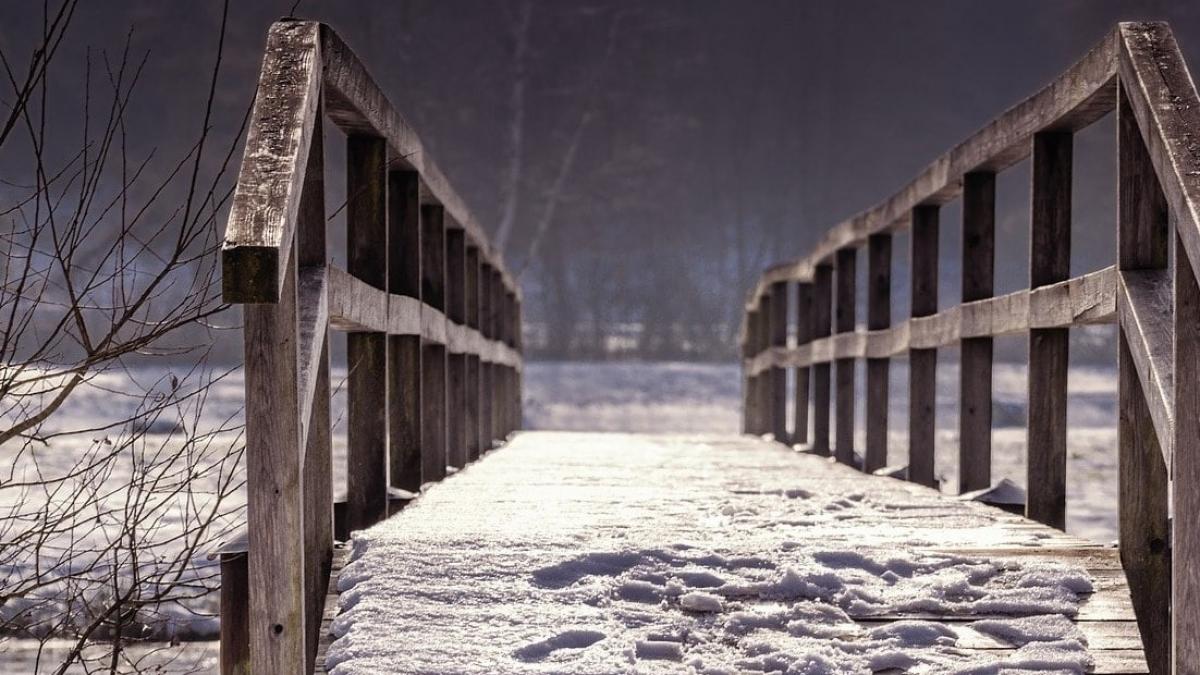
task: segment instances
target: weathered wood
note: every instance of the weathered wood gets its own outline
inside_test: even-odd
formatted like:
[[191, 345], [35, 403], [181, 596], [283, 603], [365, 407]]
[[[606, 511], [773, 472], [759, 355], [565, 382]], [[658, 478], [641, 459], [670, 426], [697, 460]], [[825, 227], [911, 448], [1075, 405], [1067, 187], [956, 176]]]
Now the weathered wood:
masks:
[[[875, 357], [867, 359], [865, 424], [866, 432], [863, 470], [870, 473], [887, 465], [888, 443], [889, 378], [890, 360], [886, 357]], [[891, 288], [892, 234], [879, 232], [868, 239], [867, 314], [867, 327], [869, 331], [879, 331], [891, 328]]]
[[446, 476], [447, 458], [447, 351], [443, 345], [430, 343], [422, 346], [421, 363], [422, 380], [421, 387], [421, 440], [422, 480], [427, 483], [441, 480]]
[[[959, 470], [958, 488], [960, 493], [986, 488], [991, 485], [992, 378], [993, 343], [991, 337], [973, 337], [960, 339]], [[995, 174], [988, 172], [974, 172], [964, 175], [962, 235], [962, 302], [967, 303], [991, 297], [994, 289]]]
[[[787, 371], [782, 367], [771, 367], [769, 374], [769, 390], [771, 427], [770, 431], [776, 440], [784, 443], [788, 442], [787, 421]], [[788, 326], [788, 291], [786, 282], [781, 282], [772, 285], [769, 296], [770, 347], [786, 347]]]
[[[813, 390], [813, 432], [812, 451], [819, 455], [828, 456], [830, 451], [830, 366], [827, 362], [817, 364], [812, 368]], [[816, 269], [814, 277], [813, 316], [813, 339], [825, 338], [831, 335], [833, 270], [831, 265], [819, 265]]]
[[304, 596], [306, 602], [305, 615], [307, 627], [306, 644], [309, 672], [313, 669], [318, 644], [323, 599], [327, 590], [333, 547], [333, 485], [331, 424], [330, 415], [330, 383], [328, 345], [323, 340], [319, 364], [317, 368], [314, 402], [310, 412], [303, 469], [305, 576]]
[[[1200, 521], [1200, 328], [1200, 285], [1197, 281], [1196, 269], [1187, 256], [1175, 254], [1175, 311], [1174, 322], [1175, 342], [1174, 405], [1176, 410], [1172, 459], [1169, 465], [1172, 477], [1171, 580], [1172, 659], [1176, 672], [1191, 675], [1200, 672], [1200, 533], [1197, 526]], [[1176, 251], [1183, 249], [1182, 236], [1177, 235]]]
[[[480, 434], [482, 442], [481, 453], [492, 449], [495, 437], [493, 403], [493, 366], [491, 360], [486, 360], [481, 364], [480, 381]], [[492, 270], [490, 265], [484, 263], [479, 270], [479, 328], [482, 335], [488, 339], [494, 338], [492, 330], [493, 297], [491, 292], [492, 280]]]
[[[447, 360], [447, 465], [460, 468], [465, 466], [468, 454], [465, 421], [466, 399], [466, 361], [464, 345], [457, 345], [451, 340]], [[466, 300], [466, 243], [465, 232], [461, 229], [446, 229], [446, 283], [447, 319], [457, 324], [465, 324], [467, 311]]]
[[1174, 354], [1171, 283], [1168, 271], [1170, 233], [1168, 206], [1129, 99], [1124, 80], [1118, 90], [1117, 123], [1118, 169], [1118, 312], [1120, 316], [1118, 370], [1119, 424], [1119, 514], [1121, 563], [1127, 575], [1148, 663], [1154, 673], [1169, 673], [1171, 660], [1171, 578], [1172, 574], [1169, 487], [1170, 452], [1163, 452], [1175, 442], [1169, 414], [1174, 412], [1172, 383]]
[[446, 312], [446, 229], [444, 225], [444, 212], [440, 206], [421, 206], [422, 244], [422, 287], [421, 298], [424, 303], [442, 312]]
[[[464, 420], [467, 460], [472, 461], [478, 458], [484, 445], [481, 436], [480, 411], [480, 359], [477, 353], [467, 355], [465, 379], [465, 397]], [[480, 265], [479, 248], [469, 246], [466, 251], [465, 272], [465, 290], [466, 322], [469, 327], [478, 330], [480, 315]]]
[[[909, 351], [909, 451], [908, 480], [936, 488], [935, 463], [936, 372], [937, 349], [914, 349]], [[911, 273], [910, 314], [913, 320], [937, 314], [939, 209], [936, 205], [922, 205], [913, 209], [910, 242], [910, 267]]]
[[[791, 444], [807, 444], [809, 436], [810, 368], [806, 365], [794, 367], [794, 411]], [[796, 336], [797, 348], [804, 347], [811, 342], [813, 334], [812, 298], [813, 288], [812, 283], [802, 282], [796, 285]]]
[[306, 174], [312, 136], [319, 125], [318, 113], [321, 99], [321, 56], [318, 25], [312, 23], [276, 22], [270, 28], [240, 171], [231, 204], [222, 250], [222, 288], [224, 301], [234, 303], [279, 302], [293, 245], [293, 234]]
[[304, 513], [297, 362], [296, 257], [290, 255], [283, 287], [276, 304], [260, 303], [246, 305], [243, 310], [246, 396], [247, 437], [247, 517], [249, 545], [249, 635], [252, 672], [301, 672], [307, 664], [304, 582], [304, 553], [303, 527]]
[[221, 553], [220, 558], [221, 581], [219, 602], [220, 632], [220, 675], [249, 675], [251, 671], [249, 636], [250, 626], [248, 612], [250, 589], [249, 584], [247, 554], [243, 552]]
[[[855, 419], [855, 360], [851, 358], [839, 358], [836, 362], [836, 407], [835, 454], [837, 461], [851, 466], [855, 465], [854, 441]], [[857, 252], [855, 248], [840, 249], [836, 255], [836, 288], [835, 333], [845, 334], [854, 332], [856, 319], [856, 306]]]
[[[347, 520], [350, 530], [364, 529], [386, 517], [387, 501], [388, 435], [387, 356], [386, 332], [352, 332], [347, 339], [348, 386], [347, 391]], [[386, 291], [388, 284], [388, 248], [386, 143], [383, 138], [368, 136], [349, 136], [347, 140], [347, 246], [348, 270], [351, 275], [375, 289]]]
[[421, 299], [421, 265], [422, 261], [421, 234], [420, 176], [415, 171], [393, 170], [388, 172], [388, 261], [388, 289], [390, 293]]
[[[1037, 328], [1029, 331], [1027, 480], [1027, 517], [1061, 529], [1065, 527], [1066, 507], [1066, 429], [1069, 332], [1063, 328]], [[1034, 288], [1063, 281], [1069, 277], [1070, 261], [1072, 158], [1073, 135], [1069, 132], [1044, 132], [1033, 135], [1032, 200], [1030, 249], [1030, 287]]]

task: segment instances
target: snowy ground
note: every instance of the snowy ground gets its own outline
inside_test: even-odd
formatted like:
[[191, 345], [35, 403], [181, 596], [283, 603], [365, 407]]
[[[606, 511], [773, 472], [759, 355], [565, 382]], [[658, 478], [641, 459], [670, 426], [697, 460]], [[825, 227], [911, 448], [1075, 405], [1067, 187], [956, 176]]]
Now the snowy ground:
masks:
[[[525, 372], [525, 427], [535, 429], [627, 431], [635, 432], [736, 433], [739, 428], [740, 368], [731, 364], [628, 363], [530, 363]], [[1116, 532], [1116, 427], [1115, 372], [1101, 368], [1071, 368], [1068, 531], [1100, 541], [1112, 541]], [[1024, 367], [997, 363], [995, 381], [994, 479], [1008, 477], [1024, 485]], [[72, 399], [52, 425], [96, 426], [125, 412], [130, 402], [112, 393], [125, 387], [116, 374]], [[939, 369], [938, 466], [949, 486], [953, 484], [957, 443], [957, 371], [950, 362]], [[892, 366], [891, 462], [905, 462], [907, 373], [899, 359]], [[94, 436], [86, 434], [73, 438], [60, 438], [37, 450], [39, 470], [52, 475], [66, 473]], [[237, 415], [241, 407], [243, 383], [236, 373], [216, 386], [206, 406], [207, 419], [213, 423]], [[215, 596], [195, 602], [190, 610], [178, 614], [173, 629], [199, 636], [214, 634]], [[337, 393], [334, 402], [335, 491], [344, 491], [345, 426], [343, 416], [344, 392]], [[25, 646], [20, 641], [0, 638], [0, 674], [33, 672], [25, 657], [14, 656]], [[0, 509], [16, 502], [34, 509], [39, 495], [7, 491], [0, 484]], [[163, 379], [164, 369], [146, 370], [132, 374], [143, 383]], [[169, 512], [158, 520], [165, 540], [179, 519]], [[15, 447], [0, 448], [0, 466], [17, 462]], [[129, 477], [118, 472], [105, 478], [115, 484]], [[82, 535], [102, 539], [102, 527]], [[198, 559], [196, 569], [203, 573], [209, 561]], [[335, 389], [345, 376], [334, 373]], [[31, 559], [14, 564], [33, 565]]]
[[[663, 436], [540, 432], [520, 434], [513, 443], [431, 489], [401, 514], [354, 537], [351, 560], [340, 577], [341, 609], [327, 663], [334, 675], [377, 673], [695, 673], [780, 672], [825, 675], [879, 672], [968, 673], [1083, 672], [1094, 663], [1084, 636], [1070, 620], [1094, 585], [1086, 570], [1065, 565], [934, 551], [935, 546], [1019, 547], [1058, 537], [1049, 528], [1017, 526], [1002, 512], [891, 479], [866, 476], [819, 458], [788, 452], [782, 446], [733, 436]], [[1000, 639], [1009, 650], [978, 650], [967, 645], [980, 634]]]

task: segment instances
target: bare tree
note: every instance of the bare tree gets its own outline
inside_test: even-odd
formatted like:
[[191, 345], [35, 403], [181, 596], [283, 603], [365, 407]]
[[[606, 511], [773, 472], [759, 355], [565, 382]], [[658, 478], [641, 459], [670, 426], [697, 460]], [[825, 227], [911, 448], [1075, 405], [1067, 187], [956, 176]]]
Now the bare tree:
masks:
[[[0, 194], [0, 450], [6, 472], [0, 476], [0, 651], [10, 662], [23, 644], [13, 638], [37, 638], [29, 664], [34, 672], [125, 672], [163, 666], [175, 653], [138, 645], [149, 640], [171, 640], [212, 630], [217, 569], [204, 556], [236, 521], [242, 498], [240, 409], [219, 394], [232, 373], [213, 371], [208, 360], [214, 318], [226, 308], [220, 303], [217, 220], [231, 193], [229, 170], [240, 135], [217, 142], [212, 130], [229, 7], [223, 7], [206, 102], [194, 140], [166, 162], [154, 150], [132, 157], [130, 113], [147, 57], [135, 58], [128, 43], [119, 55], [87, 53], [82, 95], [63, 97], [49, 67], [67, 38], [78, 0], [43, 3], [42, 30], [25, 58], [0, 48], [8, 91], [0, 144], [8, 177]], [[60, 101], [81, 102], [79, 111], [56, 107]]]

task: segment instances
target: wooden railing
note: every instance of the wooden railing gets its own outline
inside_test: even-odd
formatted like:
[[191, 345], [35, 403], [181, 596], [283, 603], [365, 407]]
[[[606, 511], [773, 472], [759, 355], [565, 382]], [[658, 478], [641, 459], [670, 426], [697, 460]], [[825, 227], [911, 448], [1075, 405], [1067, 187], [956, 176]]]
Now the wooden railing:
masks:
[[[1066, 511], [1068, 330], [1084, 323], [1118, 323], [1120, 551], [1152, 673], [1200, 673], [1200, 283], [1200, 99], [1167, 24], [1125, 22], [1060, 77], [939, 158], [893, 197], [831, 229], [807, 257], [768, 268], [749, 297], [743, 331], [745, 388], [744, 431], [811, 445], [811, 451], [854, 463], [855, 361], [866, 359], [864, 470], [876, 470], [887, 464], [889, 358], [907, 353], [909, 365], [909, 479], [933, 487], [936, 349], [956, 345], [960, 350], [959, 491], [987, 488], [991, 477], [992, 337], [1027, 332], [1029, 337], [1027, 516], [1062, 529]], [[1073, 134], [1115, 110], [1118, 153], [1117, 265], [1077, 277], [1069, 277]], [[1030, 155], [1032, 159], [1030, 289], [993, 296], [995, 175]], [[938, 310], [938, 208], [958, 196], [962, 201], [962, 303]], [[891, 235], [905, 229], [910, 233], [911, 317], [891, 323]], [[866, 330], [855, 324], [857, 251], [867, 248]], [[794, 427], [787, 429], [787, 368], [795, 368]], [[830, 444], [830, 363], [835, 368], [834, 444]], [[789, 331], [789, 295], [795, 296], [795, 329]], [[810, 382], [813, 435], [809, 438]]]
[[[357, 57], [330, 28], [313, 22], [281, 21], [271, 26], [252, 117], [222, 253], [224, 298], [243, 306], [247, 429], [247, 543], [222, 550], [222, 673], [270, 674], [313, 671], [335, 536], [330, 427], [329, 329], [348, 332], [347, 491], [341, 530], [361, 529], [387, 517], [401, 490], [411, 492], [476, 458], [520, 425], [521, 349], [521, 292], [470, 212], [423, 148], [416, 133], [390, 103]], [[346, 270], [330, 265], [327, 245], [323, 122], [327, 117], [346, 135]]]

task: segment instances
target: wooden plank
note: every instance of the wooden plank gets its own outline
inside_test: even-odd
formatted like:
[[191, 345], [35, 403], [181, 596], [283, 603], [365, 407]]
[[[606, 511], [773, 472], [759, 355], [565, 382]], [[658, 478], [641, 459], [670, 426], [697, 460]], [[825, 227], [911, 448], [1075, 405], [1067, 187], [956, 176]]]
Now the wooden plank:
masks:
[[[467, 460], [472, 461], [478, 458], [484, 445], [481, 435], [480, 414], [480, 359], [477, 351], [467, 357], [465, 380], [465, 397], [464, 420]], [[480, 282], [479, 278], [480, 266], [479, 248], [470, 246], [466, 251], [465, 272], [465, 290], [466, 322], [469, 327], [478, 330], [480, 323]]]
[[[814, 453], [828, 457], [830, 450], [830, 368], [828, 361], [814, 365], [812, 369], [813, 389], [813, 439], [811, 448]], [[826, 338], [831, 334], [833, 269], [830, 265], [819, 265], [816, 269], [814, 283], [813, 312], [814, 319], [813, 330], [814, 339]]]
[[[1119, 377], [1120, 537], [1122, 557], [1149, 664], [1154, 672], [1189, 672], [1177, 666], [1200, 663], [1200, 613], [1196, 610], [1200, 589], [1195, 572], [1198, 548], [1195, 535], [1179, 523], [1194, 522], [1196, 474], [1193, 453], [1175, 451], [1195, 447], [1195, 388], [1196, 284], [1190, 260], [1196, 260], [1196, 165], [1187, 118], [1196, 116], [1185, 108], [1197, 101], [1196, 93], [1168, 28], [1158, 24], [1121, 24], [1122, 46], [1117, 118], [1118, 156], [1118, 240], [1120, 343]], [[1176, 248], [1173, 277], [1168, 273], [1171, 215], [1175, 216]]]
[[247, 556], [245, 552], [221, 553], [220, 558], [221, 580], [219, 602], [219, 637], [220, 641], [219, 668], [220, 675], [244, 675], [250, 672], [249, 617], [249, 584]]
[[[1140, 51], [1164, 50], [1169, 46], [1172, 58], [1179, 54], [1172, 41], [1168, 42], [1161, 36], [1170, 34], [1165, 24], [1121, 24], [1078, 61], [1042, 89], [998, 116], [977, 132], [936, 159], [903, 188], [879, 204], [844, 221], [829, 230], [806, 257], [773, 265], [771, 280], [810, 280], [815, 266], [841, 248], [863, 245], [871, 234], [905, 228], [912, 211], [922, 205], [942, 205], [957, 197], [961, 188], [960, 176], [973, 171], [999, 172], [1030, 156], [1032, 135], [1043, 130], [1076, 131], [1086, 127], [1113, 110], [1116, 98], [1115, 81], [1119, 44], [1124, 37], [1127, 52], [1134, 36], [1154, 32], [1152, 37], [1138, 38], [1153, 43]], [[1200, 111], [1200, 105], [1174, 106], [1167, 104], [1157, 108], [1171, 110], [1170, 115], [1195, 117]], [[1185, 92], [1184, 80], [1172, 73], [1171, 89], [1156, 93], [1165, 99], [1167, 93], [1178, 95]], [[747, 300], [747, 305], [766, 289], [761, 282]], [[1185, 147], [1177, 142], [1177, 154], [1181, 157], [1187, 153]], [[1188, 126], [1181, 119], [1176, 128]], [[1148, 58], [1139, 63], [1152, 63]], [[1158, 81], [1148, 76], [1147, 82]]]
[[[835, 454], [838, 461], [851, 466], [855, 465], [854, 446], [855, 414], [855, 360], [851, 358], [839, 358], [836, 362], [836, 407]], [[856, 310], [857, 251], [852, 248], [838, 250], [836, 257], [836, 289], [835, 330], [838, 334], [853, 333], [855, 328]]]
[[[908, 480], [936, 488], [935, 461], [936, 366], [937, 360], [936, 349], [913, 349], [909, 353], [909, 453]], [[909, 326], [911, 331], [917, 319], [936, 314], [938, 305], [938, 259], [939, 207], [930, 205], [922, 205], [913, 210], [910, 243], [911, 292], [910, 297], [911, 320]]]
[[418, 492], [423, 484], [422, 445], [422, 338], [415, 335], [393, 335], [388, 337], [389, 409], [389, 443], [390, 483], [392, 487], [412, 492]]
[[421, 356], [422, 388], [421, 403], [422, 408], [421, 421], [421, 444], [422, 480], [426, 483], [442, 480], [446, 476], [447, 456], [447, 351], [443, 345], [432, 343], [423, 346]]
[[292, 248], [294, 230], [307, 170], [309, 150], [317, 123], [321, 96], [321, 54], [317, 24], [279, 21], [270, 28], [249, 128], [222, 246], [222, 290], [225, 303], [273, 303], [279, 301]]
[[[958, 489], [960, 493], [986, 488], [991, 485], [992, 377], [993, 342], [991, 337], [960, 338], [959, 467]], [[962, 227], [962, 302], [967, 303], [991, 297], [994, 291], [995, 223], [995, 174], [988, 172], [972, 172], [964, 175]]]
[[[1026, 514], [1030, 518], [1061, 529], [1065, 527], [1066, 507], [1066, 429], [1069, 332], [1064, 328], [1039, 328], [1029, 330], [1027, 483], [1028, 488]], [[1069, 277], [1071, 224], [1072, 136], [1071, 132], [1043, 132], [1034, 135], [1032, 169], [1032, 204], [1030, 250], [1030, 287], [1034, 288], [1063, 281]]]
[[[466, 398], [466, 340], [456, 341], [452, 339], [448, 341], [447, 372], [447, 462], [449, 466], [460, 468], [465, 466], [468, 454], [465, 422]], [[449, 321], [461, 325], [466, 323], [466, 239], [464, 230], [455, 228], [446, 231], [446, 285], [447, 317]]]
[[314, 403], [310, 412], [303, 469], [304, 521], [303, 535], [305, 554], [304, 572], [305, 578], [303, 593], [305, 599], [306, 637], [306, 649], [309, 672], [313, 667], [319, 641], [322, 605], [327, 589], [333, 546], [333, 478], [328, 344], [323, 340], [319, 362], [314, 375], [315, 382]]
[[[347, 339], [347, 523], [351, 530], [364, 529], [386, 517], [388, 452], [387, 340], [384, 332], [352, 332]], [[347, 267], [351, 275], [375, 289], [386, 292], [388, 284], [387, 245], [388, 224], [387, 211], [387, 146], [383, 138], [370, 136], [348, 136], [347, 141]]]
[[[809, 437], [810, 372], [808, 365], [794, 367], [794, 411], [791, 444], [807, 444]], [[805, 346], [812, 340], [813, 330], [812, 302], [813, 286], [808, 282], [796, 283], [796, 339], [798, 348]]]
[[[493, 375], [494, 367], [491, 362], [486, 362], [481, 365], [480, 380], [480, 433], [482, 441], [481, 452], [488, 452], [492, 447], [495, 436], [493, 405]], [[492, 267], [486, 263], [481, 266], [479, 274], [480, 300], [479, 321], [481, 334], [489, 340], [493, 337], [492, 328], [493, 299], [491, 291], [492, 277]]]
[[252, 672], [300, 672], [307, 664], [304, 597], [296, 590], [304, 588], [304, 541], [302, 536], [304, 515], [297, 362], [296, 257], [290, 255], [283, 288], [275, 304], [263, 303], [248, 304], [243, 310], [246, 416], [255, 423], [247, 425], [247, 518], [249, 542], [249, 607], [249, 633]]
[[[865, 421], [866, 429], [866, 446], [864, 452], [864, 471], [872, 472], [886, 466], [887, 460], [890, 359], [874, 357], [867, 360]], [[891, 281], [892, 235], [888, 233], [879, 233], [868, 238], [867, 315], [867, 327], [871, 332], [888, 329], [891, 323]]]
[[[1175, 385], [1173, 401], [1176, 409], [1172, 460], [1169, 464], [1172, 478], [1171, 575], [1172, 660], [1178, 673], [1200, 673], [1200, 533], [1196, 525], [1200, 520], [1200, 446], [1200, 398], [1200, 288], [1196, 276], [1196, 268], [1187, 257], [1176, 254], [1175, 261], [1175, 307], [1174, 320], [1175, 342]], [[1183, 249], [1182, 236], [1177, 234], [1176, 251]]]
[[[772, 366], [768, 374], [769, 390], [770, 418], [772, 422], [770, 431], [777, 441], [786, 443], [788, 439], [787, 424], [787, 372], [782, 366]], [[769, 315], [770, 347], [786, 347], [788, 328], [788, 298], [787, 285], [784, 281], [772, 285], [768, 296], [770, 309]]]

